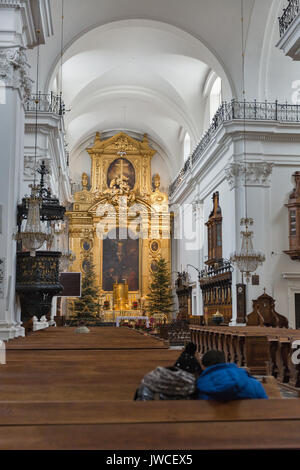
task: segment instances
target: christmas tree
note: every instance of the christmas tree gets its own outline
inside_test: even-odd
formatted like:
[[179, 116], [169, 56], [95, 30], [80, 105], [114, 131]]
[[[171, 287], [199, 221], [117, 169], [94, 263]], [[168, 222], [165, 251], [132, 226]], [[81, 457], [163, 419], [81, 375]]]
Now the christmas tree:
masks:
[[98, 296], [98, 289], [95, 285], [95, 279], [94, 266], [90, 264], [87, 269], [83, 276], [82, 282], [81, 297], [75, 300], [74, 303], [73, 308], [72, 323], [79, 323], [81, 322], [88, 323], [95, 320], [97, 315], [99, 311]]
[[169, 318], [171, 313], [173, 312], [173, 307], [174, 303], [170, 283], [170, 273], [168, 269], [167, 262], [162, 257], [158, 262], [156, 271], [152, 275], [152, 281], [150, 285], [150, 292], [148, 295], [148, 308], [150, 315], [165, 315]]

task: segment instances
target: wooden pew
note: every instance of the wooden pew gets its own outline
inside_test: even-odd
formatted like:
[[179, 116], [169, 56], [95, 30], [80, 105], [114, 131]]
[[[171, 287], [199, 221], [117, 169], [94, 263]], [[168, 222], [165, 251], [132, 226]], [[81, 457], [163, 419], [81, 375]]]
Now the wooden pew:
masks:
[[264, 376], [262, 379], [262, 384], [264, 388], [269, 399], [279, 398], [283, 398], [282, 397], [278, 383], [274, 377], [272, 376]]
[[110, 450], [149, 449], [295, 449], [300, 447], [300, 400], [275, 400], [248, 400], [225, 403], [208, 402], [206, 401], [136, 402], [43, 403], [28, 403], [26, 407], [19, 403], [0, 403], [0, 449], [103, 449]]
[[292, 354], [292, 342], [297, 339], [300, 339], [300, 331], [291, 329], [281, 328], [272, 328], [252, 326], [242, 327], [211, 327], [195, 325], [190, 325], [190, 327], [193, 337], [199, 345], [199, 351], [202, 355], [210, 349], [215, 348], [223, 351], [227, 362], [234, 362], [240, 366], [247, 366], [253, 374], [263, 375], [268, 374], [272, 374], [276, 377], [283, 383], [289, 383], [294, 386], [300, 386], [300, 368], [296, 367], [292, 364], [290, 359]]
[[75, 334], [75, 328], [65, 327], [60, 328], [52, 328], [41, 330], [23, 338], [15, 339], [7, 343], [7, 350], [23, 350], [27, 349], [34, 350], [50, 350], [59, 349], [63, 350], [74, 349], [156, 349], [168, 349], [168, 345], [165, 344], [163, 340], [155, 339], [145, 334], [140, 334], [133, 330], [125, 328], [118, 329], [116, 328], [90, 328], [90, 334]]
[[[7, 345], [7, 365], [0, 368], [0, 449], [18, 450], [27, 449], [109, 449], [219, 449], [298, 448], [300, 431], [300, 400], [281, 400], [277, 384], [272, 378], [265, 378], [264, 386], [271, 400], [250, 400], [222, 403], [199, 401], [177, 401], [133, 402], [134, 392], [144, 374], [159, 365], [170, 365], [174, 363], [181, 351], [168, 350], [164, 343], [127, 329], [93, 329], [89, 335], [75, 335], [72, 328], [56, 328], [34, 334], [28, 338], [15, 340]], [[220, 345], [220, 336], [214, 344]], [[230, 338], [228, 329], [226, 339]]]

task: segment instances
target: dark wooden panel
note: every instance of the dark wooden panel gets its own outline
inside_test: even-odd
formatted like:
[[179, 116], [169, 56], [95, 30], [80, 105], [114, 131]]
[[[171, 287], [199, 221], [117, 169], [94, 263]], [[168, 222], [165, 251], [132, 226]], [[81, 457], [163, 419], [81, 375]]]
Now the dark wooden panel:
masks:
[[63, 287], [63, 288], [62, 292], [59, 297], [80, 297], [81, 295], [81, 273], [60, 273], [60, 282]]

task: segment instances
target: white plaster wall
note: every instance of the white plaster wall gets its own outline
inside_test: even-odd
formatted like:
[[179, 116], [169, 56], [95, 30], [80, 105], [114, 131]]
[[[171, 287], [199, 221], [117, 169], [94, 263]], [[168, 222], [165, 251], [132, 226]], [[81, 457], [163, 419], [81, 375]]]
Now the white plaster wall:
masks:
[[[259, 286], [247, 285], [247, 313], [252, 312], [252, 300], [262, 294], [265, 287], [267, 293], [275, 298], [277, 312], [288, 317], [291, 327], [295, 326], [294, 293], [300, 291], [300, 265], [298, 261], [292, 261], [283, 251], [289, 249], [288, 210], [285, 206], [294, 186], [292, 175], [300, 167], [298, 124], [270, 124], [256, 122], [253, 128], [246, 129], [246, 146], [241, 135], [237, 133], [236, 123], [227, 124], [225, 129], [219, 129], [218, 133], [210, 146], [190, 172], [188, 172], [185, 180], [172, 196], [171, 201], [180, 205], [190, 204], [197, 198], [203, 203], [203, 221], [202, 219], [203, 247], [199, 245], [198, 250], [188, 251], [185, 239], [177, 241], [178, 251], [176, 269], [185, 270], [188, 263], [194, 264], [197, 268], [202, 269], [207, 258], [207, 229], [204, 224], [208, 219], [213, 206], [211, 197], [215, 191], [219, 191], [220, 206], [222, 210], [223, 224], [223, 258], [229, 259], [231, 254], [241, 249], [240, 219], [245, 216], [245, 193], [243, 178], [232, 190], [225, 176], [225, 169], [229, 163], [237, 161], [244, 162], [243, 150], [246, 150], [247, 162], [252, 161], [259, 170], [263, 161], [273, 163], [272, 175], [264, 182], [258, 175], [257, 180], [248, 182], [246, 194], [247, 198], [247, 215], [255, 220], [252, 228], [254, 249], [265, 253], [266, 261], [255, 271], [261, 277]], [[242, 280], [239, 270], [235, 269], [233, 273], [232, 289], [233, 299], [233, 322], [236, 318], [236, 284]], [[188, 217], [184, 222], [185, 226], [190, 227], [193, 219], [192, 210], [187, 210]], [[196, 281], [196, 273], [191, 271], [191, 280]], [[284, 273], [288, 274], [289, 279], [282, 278]]]

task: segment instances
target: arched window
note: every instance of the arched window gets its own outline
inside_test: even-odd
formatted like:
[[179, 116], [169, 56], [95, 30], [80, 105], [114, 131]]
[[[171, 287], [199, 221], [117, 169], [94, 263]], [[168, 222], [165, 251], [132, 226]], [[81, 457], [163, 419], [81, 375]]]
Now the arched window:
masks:
[[213, 118], [217, 110], [221, 104], [222, 102], [222, 81], [220, 77], [218, 77], [215, 81], [210, 94], [210, 121]]
[[188, 132], [187, 131], [184, 140], [184, 146], [183, 144], [184, 150], [184, 163], [187, 160], [190, 154], [191, 150], [191, 140], [190, 136]]

